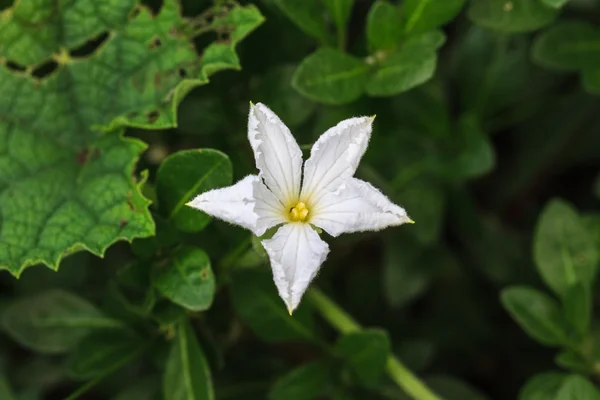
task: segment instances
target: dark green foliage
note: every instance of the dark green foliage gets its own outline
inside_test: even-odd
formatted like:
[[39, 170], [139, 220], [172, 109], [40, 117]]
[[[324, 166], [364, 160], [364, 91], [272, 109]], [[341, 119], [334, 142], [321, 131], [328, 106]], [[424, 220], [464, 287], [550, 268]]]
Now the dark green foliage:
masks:
[[[600, 344], [598, 308], [600, 245], [600, 4], [590, 0], [0, 0], [0, 400], [85, 399], [144, 400], [412, 400], [600, 400]], [[416, 224], [334, 238], [320, 232], [332, 250], [297, 310], [290, 316], [275, 287], [266, 252], [258, 237], [186, 206], [195, 196], [257, 173], [247, 134], [248, 102], [265, 103], [288, 125], [306, 155], [320, 134], [346, 117], [376, 115], [372, 139], [356, 173], [406, 209]]]

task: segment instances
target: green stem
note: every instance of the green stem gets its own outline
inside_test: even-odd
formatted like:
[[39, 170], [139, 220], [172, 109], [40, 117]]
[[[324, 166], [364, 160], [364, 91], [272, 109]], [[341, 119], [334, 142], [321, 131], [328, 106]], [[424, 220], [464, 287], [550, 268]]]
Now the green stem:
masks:
[[[402, 389], [415, 400], [440, 400], [442, 399], [433, 392], [417, 377], [397, 359], [394, 355], [390, 354], [387, 361], [386, 370], [389, 377]], [[361, 326], [348, 314], [322, 292], [315, 288], [311, 288], [306, 294], [306, 298], [314, 305], [324, 318], [335, 328], [342, 333], [349, 333], [361, 330]]]

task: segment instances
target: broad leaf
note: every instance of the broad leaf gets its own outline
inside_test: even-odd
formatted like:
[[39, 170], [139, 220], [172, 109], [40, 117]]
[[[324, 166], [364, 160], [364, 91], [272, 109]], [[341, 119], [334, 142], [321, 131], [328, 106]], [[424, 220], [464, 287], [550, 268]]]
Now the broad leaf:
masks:
[[534, 256], [538, 270], [545, 282], [560, 296], [564, 296], [569, 286], [579, 282], [590, 286], [594, 279], [598, 262], [598, 250], [588, 232], [583, 225], [575, 210], [562, 200], [553, 200], [545, 206], [538, 222], [534, 239]]
[[92, 333], [81, 341], [78, 346], [71, 354], [68, 361], [68, 371], [70, 376], [76, 379], [84, 380], [88, 380], [108, 375], [132, 361], [135, 357], [139, 355], [144, 347], [145, 342], [130, 332], [123, 330], [118, 330], [104, 331], [100, 330]]
[[504, 307], [526, 332], [534, 339], [543, 344], [551, 346], [561, 345], [568, 342], [568, 336], [563, 323], [558, 305], [553, 299], [543, 293], [532, 288], [521, 286], [513, 286], [505, 289], [501, 293], [501, 300]]
[[431, 78], [435, 71], [437, 60], [436, 50], [444, 43], [445, 39], [444, 35], [439, 31], [433, 31], [412, 36], [402, 45], [400, 49], [388, 56], [370, 78], [366, 87], [367, 93], [371, 96], [392, 96], [406, 91], [425, 82]]
[[592, 300], [589, 285], [578, 282], [567, 289], [565, 296], [563, 300], [564, 306], [564, 312], [568, 321], [575, 329], [582, 336], [586, 334], [590, 325], [592, 306]]
[[571, 21], [554, 25], [537, 38], [532, 49], [532, 56], [534, 61], [543, 66], [556, 69], [565, 70], [597, 69], [600, 64], [600, 31], [590, 24], [585, 22], [577, 21]]
[[21, 344], [36, 351], [46, 353], [63, 353], [74, 347], [91, 329], [110, 328], [120, 328], [121, 324], [117, 321], [105, 317], [91, 304], [73, 294], [59, 290], [52, 290], [30, 297], [19, 300], [7, 307], [2, 314], [1, 324], [4, 331]]
[[284, 14], [295, 24], [306, 33], [321, 41], [324, 44], [329, 42], [329, 35], [325, 21], [325, 9], [322, 4], [321, 0], [274, 0], [275, 3]]
[[520, 0], [516, 1], [496, 0], [473, 0], [470, 5], [468, 14], [471, 20], [475, 23], [483, 27], [506, 32], [526, 32], [536, 30], [551, 23], [558, 16], [558, 11], [554, 8], [548, 6], [539, 0]]
[[306, 364], [291, 371], [277, 380], [271, 389], [268, 396], [268, 400], [312, 400], [319, 397], [332, 379], [330, 367], [326, 363], [317, 361]]
[[160, 211], [180, 229], [187, 232], [196, 232], [201, 230], [210, 222], [210, 217], [204, 213], [189, 207], [185, 204], [199, 194], [217, 188], [230, 185], [232, 181], [232, 166], [228, 156], [218, 151], [210, 149], [195, 149], [180, 151], [168, 157], [161, 163], [157, 175], [157, 192]]
[[179, 324], [175, 340], [172, 346], [167, 362], [163, 378], [163, 394], [165, 400], [214, 400], [215, 396], [214, 394], [211, 373], [206, 357], [188, 321], [186, 320]]
[[385, 368], [390, 351], [390, 343], [386, 332], [381, 330], [372, 329], [348, 334], [341, 337], [335, 345], [335, 349], [347, 359], [348, 364], [356, 375], [360, 383], [367, 386], [376, 386], [378, 383]]
[[565, 381], [558, 392], [554, 400], [600, 400], [600, 392], [593, 384], [583, 377], [578, 375], [570, 375]]
[[215, 281], [208, 256], [203, 250], [192, 247], [183, 247], [177, 251], [169, 261], [167, 265], [157, 268], [153, 277], [153, 285], [161, 294], [173, 302], [192, 311], [201, 311], [210, 308], [212, 303], [215, 291]]
[[386, 49], [391, 48], [398, 44], [402, 37], [402, 27], [400, 23], [401, 18], [398, 8], [387, 1], [381, 0], [377, 0], [372, 6], [367, 16], [367, 21], [366, 32], [369, 43], [374, 49]]
[[[125, 125], [149, 128], [165, 128], [174, 126], [176, 105], [189, 90], [208, 81], [210, 75], [222, 69], [240, 69], [233, 46], [263, 21], [255, 6], [235, 7], [213, 19], [206, 30], [218, 30], [224, 37], [224, 41], [207, 46], [201, 58], [195, 51], [192, 40], [197, 28], [181, 17], [177, 0], [166, 0], [157, 16], [131, 1], [118, 2], [113, 0], [65, 2], [24, 0], [16, 2], [14, 7], [0, 15], [0, 59], [9, 61], [0, 66], [0, 247], [0, 269], [7, 269], [17, 277], [28, 266], [42, 262], [55, 270], [64, 254], [86, 249], [100, 256], [115, 241], [151, 236], [154, 232], [154, 226], [147, 209], [148, 204], [132, 176], [137, 158], [145, 146], [137, 140], [121, 138], [118, 131], [103, 135], [99, 129], [110, 130]], [[101, 32], [107, 34], [102, 46], [88, 57], [82, 56], [78, 46]], [[10, 68], [25, 68], [29, 71], [42, 62], [50, 64], [50, 56], [56, 63], [56, 69], [42, 79]]]
[[304, 59], [294, 74], [292, 86], [303, 95], [313, 100], [329, 104], [342, 104], [351, 102], [359, 98], [363, 92], [368, 76], [369, 66], [361, 60], [337, 50], [329, 48], [322, 48]]
[[253, 331], [264, 340], [271, 342], [277, 342], [293, 340], [305, 340], [312, 341], [316, 339], [313, 328], [313, 321], [308, 309], [304, 303], [290, 316], [283, 302], [278, 296], [270, 273], [258, 273], [250, 271], [235, 272], [232, 278], [232, 284], [231, 293], [234, 307], [237, 312]]
[[403, 30], [405, 33], [420, 32], [426, 31], [443, 25], [454, 19], [461, 10], [465, 4], [467, 0], [405, 0], [402, 5]]
[[519, 400], [545, 400], [554, 399], [559, 390], [567, 379], [568, 375], [564, 373], [552, 372], [547, 372], [536, 375], [529, 379], [520, 391], [518, 397]]

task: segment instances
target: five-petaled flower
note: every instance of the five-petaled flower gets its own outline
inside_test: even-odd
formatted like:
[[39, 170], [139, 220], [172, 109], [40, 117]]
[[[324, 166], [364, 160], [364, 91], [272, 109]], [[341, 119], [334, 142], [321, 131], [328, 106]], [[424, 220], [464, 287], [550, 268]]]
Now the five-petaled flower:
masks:
[[403, 208], [396, 205], [369, 183], [353, 177], [370, 139], [373, 117], [360, 117], [347, 119], [326, 131], [315, 143], [302, 173], [302, 152], [289, 130], [269, 108], [260, 103], [249, 108], [248, 135], [259, 174], [247, 176], [231, 186], [202, 193], [187, 204], [215, 217], [251, 230], [257, 236], [263, 236], [268, 228], [280, 226], [272, 238], [261, 241], [269, 257], [276, 286], [290, 313], [297, 307], [305, 291], [326, 258], [329, 248], [312, 226], [319, 227], [334, 237], [344, 233], [373, 230], [412, 222]]

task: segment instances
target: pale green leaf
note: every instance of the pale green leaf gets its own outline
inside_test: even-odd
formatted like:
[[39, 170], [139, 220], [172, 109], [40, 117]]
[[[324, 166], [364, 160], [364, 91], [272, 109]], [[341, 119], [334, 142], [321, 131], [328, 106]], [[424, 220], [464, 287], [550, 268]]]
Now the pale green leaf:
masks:
[[571, 206], [562, 200], [552, 200], [544, 208], [538, 222], [534, 239], [534, 258], [539, 272], [548, 286], [561, 296], [565, 295], [569, 286], [580, 282], [586, 285], [592, 285], [595, 276], [598, 262], [598, 250], [589, 233], [583, 225], [579, 216]]
[[205, 355], [201, 347], [189, 322], [185, 320], [178, 325], [176, 337], [167, 360], [165, 371], [163, 377], [163, 394], [165, 400], [214, 400], [215, 398], [210, 369]]
[[370, 78], [366, 87], [367, 93], [371, 96], [392, 96], [409, 90], [425, 82], [431, 78], [435, 71], [437, 60], [436, 50], [444, 43], [445, 39], [444, 35], [439, 31], [433, 31], [412, 36], [396, 51], [387, 57], [380, 66]]
[[179, 248], [165, 266], [159, 266], [155, 272], [153, 279], [153, 285], [161, 294], [173, 302], [192, 311], [201, 311], [210, 308], [212, 303], [215, 291], [215, 279], [213, 274], [208, 256], [203, 250], [192, 247]]
[[568, 342], [568, 335], [565, 328], [558, 305], [555, 301], [545, 294], [532, 288], [521, 286], [512, 286], [501, 291], [501, 300], [504, 307], [526, 332], [534, 339], [543, 344], [551, 346], [563, 345]]
[[85, 300], [73, 294], [60, 290], [51, 290], [32, 297], [21, 299], [8, 306], [3, 312], [1, 321], [2, 329], [15, 340], [21, 344], [36, 351], [46, 353], [63, 353], [77, 345], [80, 340], [92, 330], [106, 328], [120, 328], [121, 324], [117, 321], [105, 317], [91, 304]]
[[548, 6], [539, 0], [473, 0], [470, 5], [468, 15], [473, 22], [483, 27], [505, 32], [526, 32], [536, 30], [549, 24], [557, 17], [558, 11], [554, 8]]
[[[65, 2], [41, 0], [18, 2], [0, 16], [0, 164], [0, 269], [7, 269], [17, 277], [27, 266], [43, 263], [56, 270], [63, 255], [85, 249], [101, 256], [107, 247], [116, 241], [151, 236], [154, 232], [154, 225], [147, 208], [148, 202], [141, 194], [133, 175], [137, 158], [145, 146], [141, 141], [121, 138], [119, 132], [101, 133], [125, 125], [153, 128], [166, 128], [175, 126], [177, 102], [194, 86], [205, 84], [212, 73], [222, 69], [239, 67], [234, 45], [263, 21], [255, 6], [235, 7], [213, 19], [206, 29], [219, 31], [226, 40], [210, 45], [199, 58], [192, 43], [196, 28], [179, 14], [179, 4], [174, 0], [166, 0], [158, 14], [154, 15], [147, 8], [113, 0]], [[102, 45], [87, 58], [69, 51], [99, 32], [109, 33]], [[51, 56], [57, 64], [56, 70], [43, 78], [34, 77], [31, 72], [39, 62], [50, 62]], [[25, 72], [12, 71], [13, 64], [27, 68]], [[33, 40], [39, 45], [25, 44]]]
[[359, 98], [363, 92], [368, 76], [369, 66], [361, 60], [337, 50], [329, 48], [322, 48], [304, 59], [294, 74], [292, 86], [303, 95], [313, 100], [329, 104], [342, 104], [351, 102]]
[[525, 385], [521, 389], [518, 396], [518, 400], [554, 400], [557, 393], [564, 383], [568, 376], [567, 374], [555, 372], [547, 372], [536, 375], [529, 379]]
[[232, 166], [228, 157], [219, 151], [210, 149], [195, 149], [180, 151], [168, 157], [161, 163], [157, 175], [157, 193], [160, 211], [180, 229], [187, 232], [194, 232], [202, 230], [210, 221], [210, 217], [204, 213], [190, 207], [185, 204], [201, 193], [217, 188], [230, 185], [232, 181]]
[[438, 27], [447, 23], [454, 19], [461, 10], [465, 4], [467, 0], [405, 0], [402, 5], [403, 31], [406, 33], [426, 31]]
[[545, 67], [563, 70], [597, 69], [600, 64], [600, 31], [590, 24], [585, 22], [577, 21], [558, 23], [542, 33], [536, 40], [532, 49], [532, 56], [534, 61]]
[[402, 37], [402, 27], [400, 23], [401, 18], [398, 8], [387, 1], [381, 0], [377, 0], [372, 6], [367, 16], [367, 23], [366, 30], [367, 38], [371, 46], [375, 49], [385, 49], [393, 47], [398, 44]]

